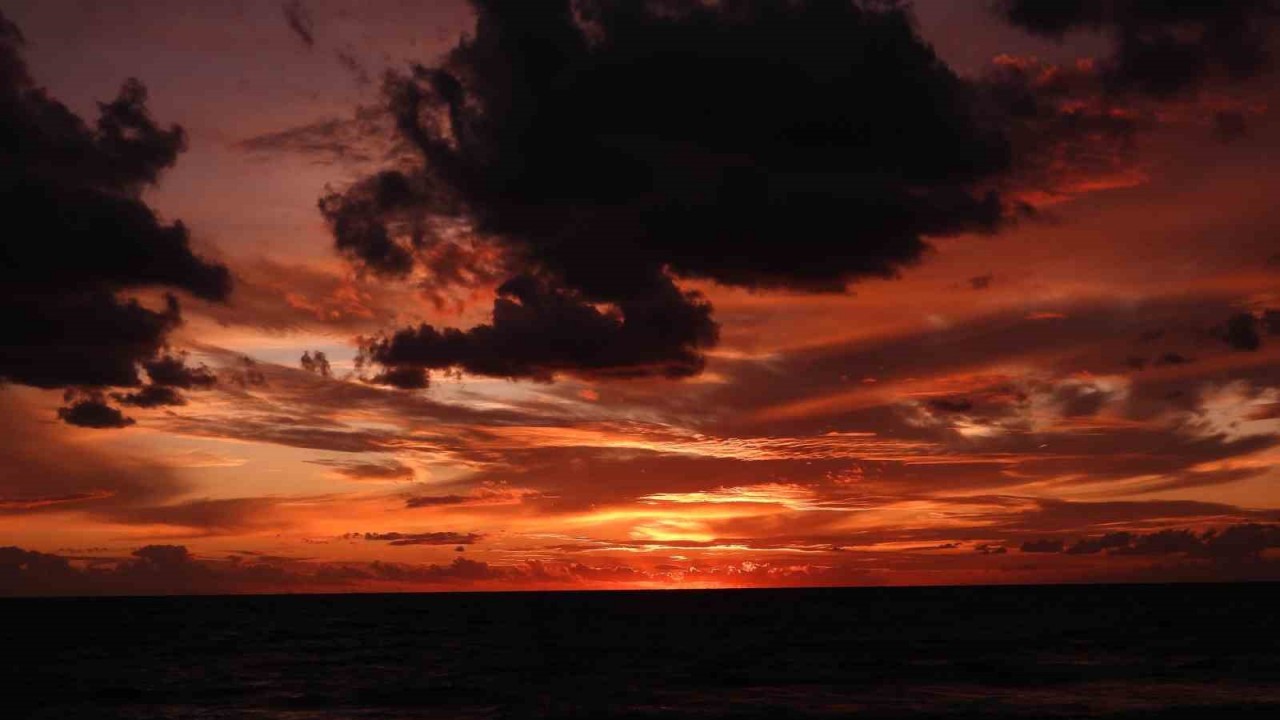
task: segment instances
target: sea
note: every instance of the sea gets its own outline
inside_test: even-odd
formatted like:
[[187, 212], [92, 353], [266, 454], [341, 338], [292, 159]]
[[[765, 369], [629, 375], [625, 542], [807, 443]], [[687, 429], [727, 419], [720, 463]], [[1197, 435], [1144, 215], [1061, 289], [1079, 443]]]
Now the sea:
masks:
[[332, 595], [28, 599], [0, 600], [0, 718], [146, 718], [327, 720], [341, 718], [1257, 718], [1280, 719], [1280, 584], [1154, 585]]

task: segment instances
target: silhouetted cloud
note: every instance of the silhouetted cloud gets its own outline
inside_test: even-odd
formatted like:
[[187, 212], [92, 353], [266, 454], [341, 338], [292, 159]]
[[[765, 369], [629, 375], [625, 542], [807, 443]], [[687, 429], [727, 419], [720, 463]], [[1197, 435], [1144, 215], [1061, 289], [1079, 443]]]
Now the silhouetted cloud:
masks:
[[[184, 149], [185, 135], [180, 127], [163, 128], [153, 121], [146, 109], [146, 89], [136, 80], [126, 81], [115, 100], [100, 104], [97, 124], [90, 126], [32, 82], [20, 53], [22, 38], [17, 28], [0, 15], [0, 125], [7, 140], [0, 149], [0, 191], [11, 228], [2, 243], [0, 316], [7, 332], [0, 348], [0, 379], [38, 387], [139, 387], [139, 366], [157, 358], [170, 331], [181, 322], [178, 300], [169, 294], [163, 308], [154, 309], [118, 293], [156, 287], [183, 290], [206, 300], [225, 300], [231, 288], [229, 271], [192, 253], [187, 229], [180, 223], [164, 225], [140, 196]], [[127, 425], [118, 412], [108, 412], [101, 395], [62, 412], [64, 420], [101, 427]]]
[[300, 359], [300, 366], [305, 370], [319, 375], [322, 377], [328, 378], [332, 376], [332, 369], [326, 354], [322, 351], [317, 350], [313, 352], [305, 350]]
[[477, 533], [435, 532], [421, 533], [410, 533], [389, 532], [385, 533], [364, 533], [362, 538], [368, 541], [386, 542], [392, 546], [435, 545], [472, 545], [480, 540], [485, 536]]
[[236, 364], [239, 366], [229, 371], [226, 376], [229, 381], [243, 388], [266, 385], [267, 378], [254, 359], [243, 355]]
[[152, 408], [166, 406], [178, 406], [187, 404], [186, 399], [176, 390], [171, 387], [156, 385], [149, 385], [136, 392], [126, 393], [113, 393], [112, 397], [121, 404], [144, 408]]
[[458, 505], [467, 503], [473, 501], [473, 497], [462, 495], [453, 494], [449, 495], [425, 496], [416, 496], [407, 498], [405, 507], [409, 508], [432, 507]]
[[335, 52], [335, 56], [341, 66], [348, 71], [358, 84], [363, 85], [367, 85], [371, 83], [372, 79], [367, 69], [353, 53], [342, 50]]
[[1024, 541], [1019, 548], [1022, 553], [1059, 553], [1063, 551], [1063, 541], [1051, 539]]
[[189, 529], [193, 534], [206, 535], [224, 534], [267, 526], [279, 519], [271, 517], [272, 511], [282, 504], [281, 499], [270, 497], [247, 497], [243, 498], [197, 499], [168, 504], [152, 504], [113, 508], [104, 512], [113, 522], [140, 525], [163, 525]]
[[330, 459], [308, 461], [308, 462], [333, 468], [336, 473], [346, 478], [354, 480], [385, 480], [410, 481], [414, 479], [415, 473], [413, 469], [396, 460], [376, 461], [370, 461], [366, 462]]
[[289, 28], [296, 37], [309, 49], [315, 46], [314, 29], [314, 22], [307, 7], [303, 4], [302, 0], [289, 0], [282, 5], [284, 17]]
[[1104, 551], [1127, 547], [1133, 542], [1133, 535], [1128, 532], [1115, 532], [1106, 534], [1098, 538], [1087, 538], [1079, 540], [1063, 550], [1068, 554], [1094, 554]]
[[1261, 339], [1258, 329], [1257, 319], [1251, 313], [1238, 313], [1230, 318], [1227, 322], [1223, 337], [1224, 341], [1234, 349], [1241, 351], [1257, 351], [1261, 346]]
[[[424, 327], [371, 344], [368, 358], [393, 368], [382, 381], [422, 386], [422, 370], [453, 368], [508, 377], [542, 377], [562, 373], [684, 376], [700, 371], [703, 351], [717, 339], [706, 301], [675, 289], [669, 275], [749, 287], [835, 292], [864, 277], [890, 277], [921, 258], [930, 237], [996, 229], [1003, 207], [989, 183], [1012, 162], [1003, 127], [978, 108], [976, 88], [954, 75], [916, 34], [906, 9], [820, 1], [633, 4], [603, 0], [525, 4], [476, 0], [477, 28], [436, 67], [420, 67], [389, 82], [388, 93], [400, 133], [421, 155], [421, 168], [385, 170], [320, 201], [339, 250], [366, 270], [390, 276], [436, 270], [428, 259], [443, 245], [460, 245], [455, 230], [465, 226], [502, 256], [488, 267], [509, 277], [490, 324], [465, 331]], [[529, 344], [527, 333], [547, 327], [552, 317], [569, 321], [550, 344]]]
[[1257, 75], [1268, 67], [1267, 46], [1276, 20], [1280, 17], [1280, 6], [1273, 0], [1237, 0], [1230, 2], [1179, 2], [1136, 0], [999, 0], [995, 5], [1005, 19], [1034, 33], [1058, 39], [1074, 30], [1094, 30], [1108, 32], [1114, 44], [1111, 56], [1104, 61], [1104, 73], [1109, 83], [1118, 90], [1132, 90], [1163, 97], [1194, 87], [1214, 77], [1240, 81]]
[[358, 106], [349, 118], [328, 118], [250, 137], [235, 143], [234, 148], [253, 156], [266, 157], [283, 154], [300, 155], [315, 164], [360, 164], [389, 161], [407, 150], [399, 139], [389, 136], [393, 130], [393, 118], [385, 108]]
[[1063, 553], [1075, 555], [1090, 555], [1104, 552], [1119, 556], [1144, 556], [1181, 555], [1186, 557], [1236, 561], [1260, 559], [1265, 551], [1280, 547], [1280, 524], [1243, 523], [1208, 530], [1199, 533], [1188, 529], [1167, 529], [1149, 533], [1113, 532], [1097, 537], [1083, 538], [1069, 545], [1059, 540], [1026, 541], [1021, 545], [1022, 552], [1037, 553]]
[[938, 411], [948, 413], [963, 413], [972, 410], [974, 406], [973, 402], [964, 398], [944, 398], [929, 399], [926, 404], [931, 408]]
[[92, 392], [88, 393], [68, 393], [68, 406], [58, 409], [58, 416], [66, 423], [77, 426], [100, 429], [128, 427], [136, 422], [132, 419], [124, 416], [120, 410], [107, 404], [105, 397], [101, 393]]
[[451, 329], [440, 330], [425, 324], [374, 341], [364, 348], [364, 360], [407, 373], [408, 383], [393, 375], [383, 375], [378, 381], [403, 387], [419, 386], [420, 375], [412, 374], [416, 369], [458, 369], [473, 374], [520, 378], [549, 379], [557, 372], [624, 377], [655, 375], [675, 378], [698, 374], [705, 361], [699, 350], [715, 345], [718, 329], [710, 317], [710, 305], [691, 293], [683, 293], [664, 278], [647, 294], [629, 297], [618, 302], [619, 312], [602, 311], [578, 293], [551, 287], [545, 281], [524, 274], [499, 287], [492, 322], [463, 331]]
[[217, 380], [211, 369], [203, 364], [197, 367], [187, 366], [185, 355], [176, 355], [168, 354], [142, 363], [144, 369], [153, 384], [172, 388], [195, 389], [206, 389], [215, 385]]

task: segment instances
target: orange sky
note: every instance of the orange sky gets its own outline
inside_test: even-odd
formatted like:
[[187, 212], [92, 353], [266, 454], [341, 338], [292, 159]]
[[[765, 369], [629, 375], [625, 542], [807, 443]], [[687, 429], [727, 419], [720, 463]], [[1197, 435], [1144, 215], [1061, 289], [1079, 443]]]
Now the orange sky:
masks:
[[[1222, 340], [1229, 317], [1280, 307], [1274, 148], [1280, 143], [1275, 76], [1131, 104], [1150, 121], [1129, 146], [1093, 146], [1105, 163], [1064, 156], [1037, 178], [1014, 178], [1009, 189], [1040, 209], [997, 232], [931, 239], [932, 251], [894, 278], [860, 280], [842, 294], [752, 290], [681, 279], [711, 300], [721, 336], [701, 373], [685, 379], [619, 379], [561, 374], [549, 382], [435, 373], [425, 390], [401, 390], [364, 383], [354, 371], [358, 339], [422, 321], [465, 328], [488, 320], [495, 285], [438, 289], [420, 275], [394, 281], [362, 273], [338, 255], [315, 200], [384, 165], [389, 120], [378, 112], [380, 73], [410, 61], [435, 62], [473, 22], [464, 3], [308, 2], [315, 43], [302, 42], [272, 3], [189, 4], [17, 2], [5, 11], [26, 37], [26, 60], [36, 81], [85, 117], [128, 76], [144, 80], [154, 116], [186, 127], [189, 148], [146, 199], [167, 218], [184, 220], [199, 251], [229, 266], [237, 283], [227, 304], [183, 298], [184, 322], [169, 342], [215, 372], [219, 383], [180, 406], [128, 410], [137, 423], [117, 431], [58, 423], [62, 391], [7, 384], [0, 391], [8, 431], [0, 445], [0, 545], [66, 558], [90, 592], [207, 592], [1056, 582], [1275, 577], [1274, 548], [1246, 561], [1223, 553], [1206, 532], [1280, 521], [1280, 342], [1262, 332], [1261, 348], [1243, 351]], [[918, 30], [964, 78], [988, 73], [996, 56], [1067, 63], [1105, 53], [1105, 40], [1084, 32], [1058, 43], [1028, 35], [963, 2], [917, 1]], [[279, 134], [332, 122], [342, 148], [282, 142]], [[1249, 132], [1227, 143], [1214, 135], [1214, 116], [1223, 108], [1245, 109]], [[1202, 552], [1156, 551], [1161, 531], [1189, 531]], [[302, 368], [299, 357], [319, 349], [333, 364], [328, 376]], [[1124, 532], [1123, 552], [1090, 550], [1087, 542]], [[134, 552], [157, 544], [186, 547], [179, 557]]]

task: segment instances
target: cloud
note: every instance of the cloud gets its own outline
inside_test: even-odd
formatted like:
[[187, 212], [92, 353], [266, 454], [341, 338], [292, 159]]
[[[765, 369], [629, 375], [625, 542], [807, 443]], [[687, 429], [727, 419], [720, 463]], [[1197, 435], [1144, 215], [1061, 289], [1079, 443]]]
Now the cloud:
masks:
[[1019, 548], [1022, 553], [1059, 553], [1063, 551], [1063, 542], [1059, 540], [1043, 539], [1045, 540], [1035, 540], [1023, 542]]
[[396, 481], [412, 481], [415, 477], [415, 470], [394, 459], [383, 461], [362, 462], [330, 459], [308, 461], [313, 463], [333, 468], [336, 473], [348, 479], [355, 480]]
[[369, 85], [372, 81], [368, 71], [364, 64], [351, 52], [340, 50], [335, 53], [335, 57], [340, 65], [346, 70], [359, 85]]
[[[420, 154], [420, 168], [384, 170], [320, 201], [339, 250], [365, 270], [391, 277], [437, 271], [422, 259], [468, 236], [495, 245], [503, 260], [494, 267], [509, 279], [495, 304], [493, 322], [468, 331], [417, 327], [399, 343], [374, 340], [369, 357], [395, 371], [382, 379], [425, 386], [424, 371], [452, 368], [513, 378], [565, 374], [681, 377], [699, 372], [703, 353], [717, 339], [705, 299], [676, 290], [671, 278], [702, 279], [739, 287], [835, 293], [862, 278], [889, 278], [921, 259], [933, 237], [994, 230], [1004, 209], [989, 183], [1012, 163], [1003, 127], [978, 107], [975, 87], [954, 75], [916, 34], [908, 12], [900, 8], [807, 0], [787, 4], [675, 2], [660, 5], [558, 0], [528, 6], [478, 0], [476, 30], [435, 67], [418, 67], [388, 83], [388, 94], [400, 133]], [[550, 347], [528, 343], [525, 335], [555, 317], [572, 321]]]
[[1117, 90], [1168, 96], [1215, 79], [1236, 81], [1256, 76], [1268, 68], [1267, 45], [1276, 20], [1280, 17], [1280, 6], [1272, 0], [1241, 0], [1213, 3], [1187, 2], [1150, 2], [1143, 0], [1002, 0], [995, 5], [1006, 20], [1033, 33], [1058, 39], [1075, 30], [1105, 31], [1112, 41], [1112, 53], [1103, 63], [1106, 80]]
[[[41, 388], [140, 386], [139, 365], [155, 359], [166, 345], [167, 336], [181, 321], [178, 301], [171, 293], [157, 310], [120, 293], [155, 288], [181, 290], [208, 301], [224, 300], [232, 287], [227, 269], [193, 254], [187, 230], [180, 222], [166, 225], [140, 197], [185, 148], [185, 134], [179, 126], [159, 127], [146, 110], [146, 89], [136, 80], [126, 81], [115, 100], [99, 104], [99, 118], [92, 127], [32, 82], [21, 55], [22, 37], [16, 27], [0, 15], [0, 122], [10, 139], [0, 151], [0, 196], [9, 212], [10, 231], [5, 234], [0, 279], [6, 289], [0, 304], [6, 335], [0, 347], [0, 379]], [[104, 411], [105, 401], [96, 395], [62, 414], [69, 421], [81, 420], [99, 427], [128, 424]]]
[[968, 279], [968, 283], [973, 290], [986, 290], [990, 287], [994, 279], [994, 275], [988, 273], [983, 275], [975, 276]]
[[1129, 546], [1133, 540], [1133, 534], [1121, 531], [1106, 534], [1100, 537], [1081, 539], [1065, 548], [1064, 552], [1075, 555], [1086, 554], [1095, 554], [1100, 552]]
[[206, 389], [215, 385], [217, 381], [212, 371], [205, 365], [193, 368], [186, 365], [186, 356], [168, 354], [142, 363], [153, 385], [171, 388], [196, 389]]
[[301, 0], [290, 0], [282, 5], [282, 11], [287, 24], [291, 32], [309, 49], [313, 48], [315, 44], [314, 29], [314, 21], [309, 11]]
[[449, 328], [442, 331], [425, 324], [372, 341], [364, 349], [364, 360], [408, 375], [384, 374], [378, 381], [404, 387], [422, 387], [426, 378], [412, 371], [457, 369], [471, 374], [549, 380], [559, 371], [589, 376], [629, 377], [655, 375], [676, 378], [698, 374], [706, 362], [700, 351], [715, 344], [719, 331], [710, 316], [710, 305], [692, 293], [683, 293], [667, 280], [660, 281], [650, 292], [619, 301], [617, 312], [602, 311], [580, 294], [550, 286], [545, 280], [524, 274], [506, 282], [498, 291], [492, 322], [463, 331]]
[[971, 400], [964, 398], [934, 398], [927, 401], [927, 405], [933, 410], [945, 413], [965, 413], [970, 411], [975, 407]]
[[455, 506], [476, 506], [517, 505], [526, 501], [543, 497], [543, 493], [527, 488], [513, 487], [503, 482], [487, 482], [474, 487], [466, 494], [430, 495], [413, 495], [406, 498], [405, 507], [409, 509]]
[[358, 106], [350, 117], [330, 117], [246, 138], [235, 143], [234, 148], [255, 157], [267, 158], [280, 155], [294, 155], [306, 158], [315, 164], [360, 166], [371, 163], [395, 161], [408, 153], [409, 149], [401, 139], [395, 138], [393, 118], [384, 107]]
[[370, 541], [386, 542], [392, 546], [443, 545], [471, 545], [482, 539], [485, 535], [477, 533], [431, 532], [423, 533], [403, 533], [399, 532], [371, 533], [363, 533], [363, 539]]
[[1258, 350], [1261, 346], [1261, 337], [1259, 333], [1257, 320], [1251, 313], [1239, 313], [1232, 316], [1227, 322], [1223, 337], [1224, 341], [1235, 350], [1252, 352]]
[[94, 392], [82, 393], [69, 391], [67, 398], [68, 406], [58, 409], [58, 417], [68, 424], [82, 427], [102, 429], [112, 429], [128, 427], [136, 422], [132, 419], [125, 417], [120, 410], [108, 405], [103, 394]]
[[162, 525], [185, 529], [196, 535], [232, 534], [246, 530], [268, 527], [279, 528], [282, 523], [273, 512], [287, 501], [273, 497], [245, 497], [247, 498], [197, 499], [167, 504], [144, 504], [114, 508], [103, 513], [114, 522], [136, 525]]
[[1108, 95], [1096, 67], [1083, 62], [1072, 65], [1056, 65], [1033, 58], [998, 55], [983, 77], [984, 90], [1009, 121], [1011, 144], [1017, 161], [1006, 183], [1010, 199], [1034, 216], [1043, 214], [1040, 209], [1088, 192], [1141, 185], [1147, 179], [1136, 154], [1138, 133], [1158, 126], [1161, 115], [1150, 108], [1123, 104]]
[[322, 351], [317, 350], [313, 353], [305, 350], [300, 359], [300, 366], [305, 370], [319, 375], [326, 378], [332, 377], [332, 368], [326, 354]]
[[105, 513], [115, 508], [163, 502], [188, 489], [173, 469], [151, 459], [134, 458], [104, 451], [100, 446], [84, 441], [78, 433], [62, 431], [52, 423], [39, 421], [34, 409], [22, 401], [23, 391], [0, 391], [0, 412], [8, 421], [4, 442], [0, 442], [0, 515], [72, 511]]
[[179, 392], [170, 387], [150, 385], [137, 392], [129, 393], [113, 393], [112, 397], [121, 404], [144, 408], [152, 408], [166, 406], [176, 406], [185, 405], [187, 401]]
[[1099, 537], [1083, 538], [1068, 546], [1060, 540], [1027, 541], [1022, 544], [1022, 552], [1085, 555], [1103, 553], [1116, 556], [1146, 556], [1175, 555], [1216, 560], [1260, 560], [1265, 551], [1280, 547], [1280, 524], [1243, 523], [1197, 532], [1187, 529], [1166, 529], [1148, 533], [1114, 532]]
[[186, 355], [167, 354], [141, 363], [151, 383], [135, 392], [125, 393], [112, 393], [111, 397], [121, 404], [143, 408], [186, 405], [187, 401], [179, 389], [194, 390], [206, 390], [217, 384], [217, 376], [204, 363], [197, 367], [191, 367], [186, 364]]

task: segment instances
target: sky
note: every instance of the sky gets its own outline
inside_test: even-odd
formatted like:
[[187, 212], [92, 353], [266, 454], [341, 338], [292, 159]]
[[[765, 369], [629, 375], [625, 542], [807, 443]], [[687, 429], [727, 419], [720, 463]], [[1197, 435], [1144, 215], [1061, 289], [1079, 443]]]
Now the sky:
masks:
[[0, 314], [10, 338], [0, 350], [0, 595], [495, 590], [1247, 580], [1280, 579], [1280, 212], [1275, 203], [1280, 5], [1264, 0], [1215, 5], [1129, 0], [848, 2], [844, 0], [476, 1], [115, 2], [9, 0], [0, 5], [0, 190], [11, 226], [0, 241]]

